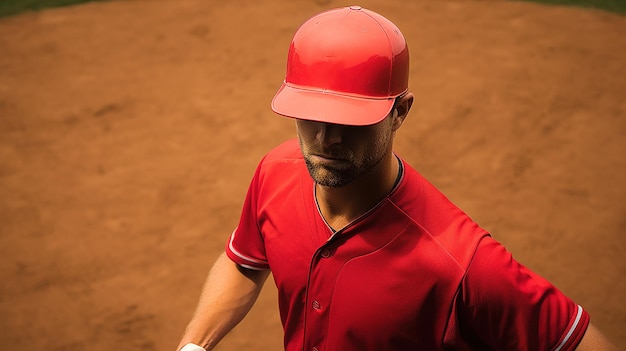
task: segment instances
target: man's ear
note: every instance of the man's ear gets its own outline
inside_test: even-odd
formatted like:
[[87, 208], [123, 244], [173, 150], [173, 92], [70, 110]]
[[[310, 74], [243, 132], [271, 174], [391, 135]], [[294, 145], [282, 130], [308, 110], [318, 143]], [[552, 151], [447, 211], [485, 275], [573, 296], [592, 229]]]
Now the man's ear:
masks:
[[393, 125], [392, 129], [395, 131], [400, 127], [407, 116], [410, 109], [411, 109], [414, 99], [413, 93], [407, 93], [397, 102], [392, 115], [393, 117]]

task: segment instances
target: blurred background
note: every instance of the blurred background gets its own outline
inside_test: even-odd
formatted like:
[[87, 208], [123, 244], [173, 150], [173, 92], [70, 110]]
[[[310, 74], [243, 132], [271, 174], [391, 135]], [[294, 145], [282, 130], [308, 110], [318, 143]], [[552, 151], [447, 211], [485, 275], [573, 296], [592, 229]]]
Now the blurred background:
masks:
[[[247, 187], [259, 159], [272, 147], [295, 135], [293, 121], [274, 115], [268, 106], [284, 75], [287, 49], [292, 35], [302, 22], [324, 9], [357, 4], [379, 12], [396, 23], [407, 39], [411, 53], [411, 89], [416, 96], [414, 107], [396, 139], [396, 151], [528, 266], [547, 278], [591, 313], [592, 321], [621, 349], [626, 348], [625, 257], [626, 195], [626, 98], [626, 21], [624, 1], [582, 1], [571, 5], [505, 1], [433, 1], [367, 0], [356, 3], [343, 1], [229, 0], [93, 1], [5, 1], [0, 2], [0, 281], [0, 345], [11, 350], [174, 350], [197, 302], [205, 276], [235, 226]], [[281, 350], [282, 338], [274, 285], [270, 279], [251, 314], [224, 340], [217, 350]]]

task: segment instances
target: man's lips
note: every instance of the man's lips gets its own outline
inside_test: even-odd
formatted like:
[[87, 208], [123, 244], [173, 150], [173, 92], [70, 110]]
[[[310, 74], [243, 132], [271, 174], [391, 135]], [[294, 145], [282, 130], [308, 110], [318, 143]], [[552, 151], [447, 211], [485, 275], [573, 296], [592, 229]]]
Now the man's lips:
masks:
[[312, 154], [311, 157], [313, 160], [318, 162], [325, 163], [346, 162], [348, 160], [335, 156], [320, 154]]

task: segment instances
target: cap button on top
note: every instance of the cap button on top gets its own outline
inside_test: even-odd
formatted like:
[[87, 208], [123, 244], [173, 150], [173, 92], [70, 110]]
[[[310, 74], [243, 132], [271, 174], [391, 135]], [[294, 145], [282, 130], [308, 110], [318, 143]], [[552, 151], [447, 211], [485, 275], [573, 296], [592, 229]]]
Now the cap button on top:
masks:
[[360, 10], [362, 9], [361, 6], [350, 6], [349, 8], [352, 10]]

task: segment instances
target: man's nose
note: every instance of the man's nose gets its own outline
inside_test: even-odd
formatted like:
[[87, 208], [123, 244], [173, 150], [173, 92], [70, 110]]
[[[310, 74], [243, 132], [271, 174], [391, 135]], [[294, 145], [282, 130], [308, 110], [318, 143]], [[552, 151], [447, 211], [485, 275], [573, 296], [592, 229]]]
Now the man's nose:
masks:
[[343, 130], [342, 126], [336, 124], [326, 123], [320, 123], [320, 124], [317, 136], [318, 141], [324, 146], [328, 146], [341, 143], [342, 139]]

